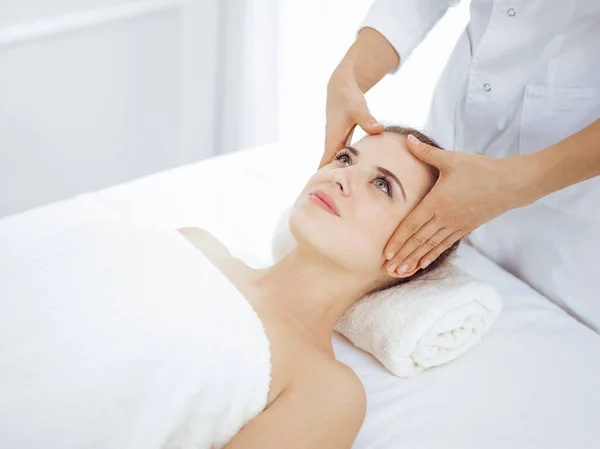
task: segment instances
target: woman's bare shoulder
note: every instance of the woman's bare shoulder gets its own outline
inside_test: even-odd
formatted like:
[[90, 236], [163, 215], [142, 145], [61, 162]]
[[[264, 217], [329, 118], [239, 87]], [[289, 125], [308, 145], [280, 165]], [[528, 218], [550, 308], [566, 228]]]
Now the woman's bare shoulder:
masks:
[[356, 405], [364, 406], [366, 403], [366, 392], [363, 383], [353, 369], [347, 365], [333, 358], [322, 355], [314, 358], [304, 366], [303, 374], [296, 377], [290, 387], [296, 390], [310, 390], [318, 391], [324, 388], [338, 388], [350, 399], [354, 400]]
[[285, 388], [273, 403], [251, 421], [227, 444], [226, 449], [239, 449], [251, 447], [272, 448], [301, 449], [309, 447], [326, 447], [332, 449], [345, 449], [352, 446], [363, 423], [366, 413], [366, 398], [360, 380], [348, 366], [330, 361], [313, 368], [321, 370], [309, 376], [298, 376], [292, 384]]
[[185, 237], [197, 241], [213, 241], [213, 240], [218, 242], [218, 239], [214, 236], [208, 231], [202, 228], [190, 226], [191, 227], [182, 227], [175, 230]]
[[175, 229], [179, 233], [198, 249], [226, 276], [236, 285], [245, 278], [250, 269], [241, 259], [234, 257], [226, 246], [207, 230], [196, 227], [186, 227]]
[[195, 247], [208, 254], [206, 255], [221, 258], [228, 258], [232, 257], [230, 252], [224, 244], [219, 241], [216, 237], [206, 230], [198, 227], [183, 227], [175, 230], [192, 243]]
[[[232, 445], [231, 449], [245, 447], [257, 447], [251, 443], [260, 441], [263, 447], [285, 447], [289, 449], [298, 449], [308, 447], [325, 447], [338, 449], [351, 447], [364, 421], [366, 414], [366, 395], [362, 383], [352, 369], [340, 362], [334, 360], [312, 367], [316, 370], [312, 375], [298, 376], [257, 419], [250, 427], [242, 431], [238, 437], [240, 445]], [[272, 429], [278, 429], [272, 435]]]
[[366, 391], [362, 382], [359, 377], [352, 368], [342, 362], [335, 360], [332, 364], [331, 371], [332, 369], [332, 375], [343, 385], [345, 389], [352, 390], [352, 396], [358, 401], [363, 404], [366, 404]]

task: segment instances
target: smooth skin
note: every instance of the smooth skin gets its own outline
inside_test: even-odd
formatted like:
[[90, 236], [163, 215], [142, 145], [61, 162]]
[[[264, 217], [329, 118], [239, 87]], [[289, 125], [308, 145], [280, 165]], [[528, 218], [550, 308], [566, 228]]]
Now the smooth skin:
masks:
[[[363, 385], [352, 369], [335, 359], [331, 353], [325, 354], [320, 350], [315, 350], [314, 340], [298, 330], [288, 314], [284, 314], [276, 307], [270, 306], [267, 301], [257, 300], [250, 285], [258, 279], [256, 270], [248, 266], [240, 259], [233, 257], [227, 247], [207, 231], [196, 227], [187, 227], [176, 230], [197, 248], [242, 291], [260, 317], [270, 341], [271, 351], [271, 383], [265, 409], [241, 429], [226, 445], [224, 449], [285, 448], [295, 449], [316, 448], [346, 449], [351, 447], [363, 423], [366, 413], [367, 399]], [[264, 299], [263, 292], [258, 293]]]
[[366, 399], [362, 385], [359, 379], [349, 373], [336, 376], [334, 381], [326, 381], [325, 376], [286, 390], [273, 404], [241, 430], [224, 448], [228, 449], [248, 449], [252, 448], [271, 449], [350, 449], [362, 425], [366, 412]]
[[[555, 191], [600, 175], [600, 118], [584, 129], [549, 147], [531, 154], [498, 158], [475, 154], [440, 150], [421, 142], [408, 142], [408, 147], [414, 156], [440, 170], [440, 176], [434, 187], [410, 215], [401, 221], [384, 249], [388, 270], [402, 274], [428, 265], [459, 239], [496, 217], [510, 210], [528, 205]], [[400, 63], [400, 58], [390, 43], [374, 29], [364, 27], [353, 44], [330, 78], [327, 91], [325, 151], [319, 166], [324, 164], [339, 147], [345, 145], [357, 124], [368, 134], [380, 134], [383, 128], [371, 114], [367, 106], [364, 94]]]

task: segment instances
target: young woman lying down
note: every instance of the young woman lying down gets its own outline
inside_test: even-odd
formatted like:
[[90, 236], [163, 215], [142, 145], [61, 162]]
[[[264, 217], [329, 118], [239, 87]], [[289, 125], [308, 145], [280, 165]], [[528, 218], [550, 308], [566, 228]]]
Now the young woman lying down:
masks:
[[0, 448], [135, 448], [336, 449], [351, 448], [366, 415], [366, 394], [360, 380], [348, 366], [336, 360], [332, 345], [333, 327], [346, 310], [365, 295], [415, 278], [439, 265], [456, 249], [458, 242], [424, 270], [416, 268], [402, 275], [385, 271], [383, 249], [395, 229], [436, 183], [438, 171], [415, 158], [406, 147], [406, 136], [411, 133], [429, 144], [440, 147], [417, 130], [389, 126], [381, 135], [367, 136], [338, 155], [310, 178], [294, 204], [289, 224], [297, 246], [281, 260], [266, 269], [254, 269], [235, 257], [212, 234], [192, 226], [158, 233], [113, 225], [78, 225], [64, 231], [34, 235], [25, 242], [0, 233], [0, 243], [6, 256], [0, 263], [3, 312], [0, 318]]

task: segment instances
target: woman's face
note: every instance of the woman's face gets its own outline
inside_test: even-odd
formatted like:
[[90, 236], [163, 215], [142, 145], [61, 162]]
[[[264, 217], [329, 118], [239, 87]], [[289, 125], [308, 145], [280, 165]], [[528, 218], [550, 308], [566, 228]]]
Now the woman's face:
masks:
[[413, 156], [406, 146], [406, 137], [392, 132], [384, 132], [378, 135], [368, 135], [350, 147], [340, 151], [329, 164], [320, 169], [311, 177], [295, 202], [290, 219], [290, 231], [299, 244], [310, 245], [337, 264], [350, 271], [379, 276], [386, 274], [383, 267], [385, 260], [383, 252], [386, 244], [399, 224], [430, 190], [435, 182], [430, 167]]

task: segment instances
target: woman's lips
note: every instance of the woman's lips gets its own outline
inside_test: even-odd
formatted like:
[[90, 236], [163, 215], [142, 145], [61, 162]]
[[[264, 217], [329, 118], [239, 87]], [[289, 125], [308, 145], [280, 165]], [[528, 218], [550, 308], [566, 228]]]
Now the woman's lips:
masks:
[[315, 204], [333, 215], [340, 216], [338, 207], [334, 199], [323, 191], [319, 189], [314, 191], [309, 194], [309, 199]]

